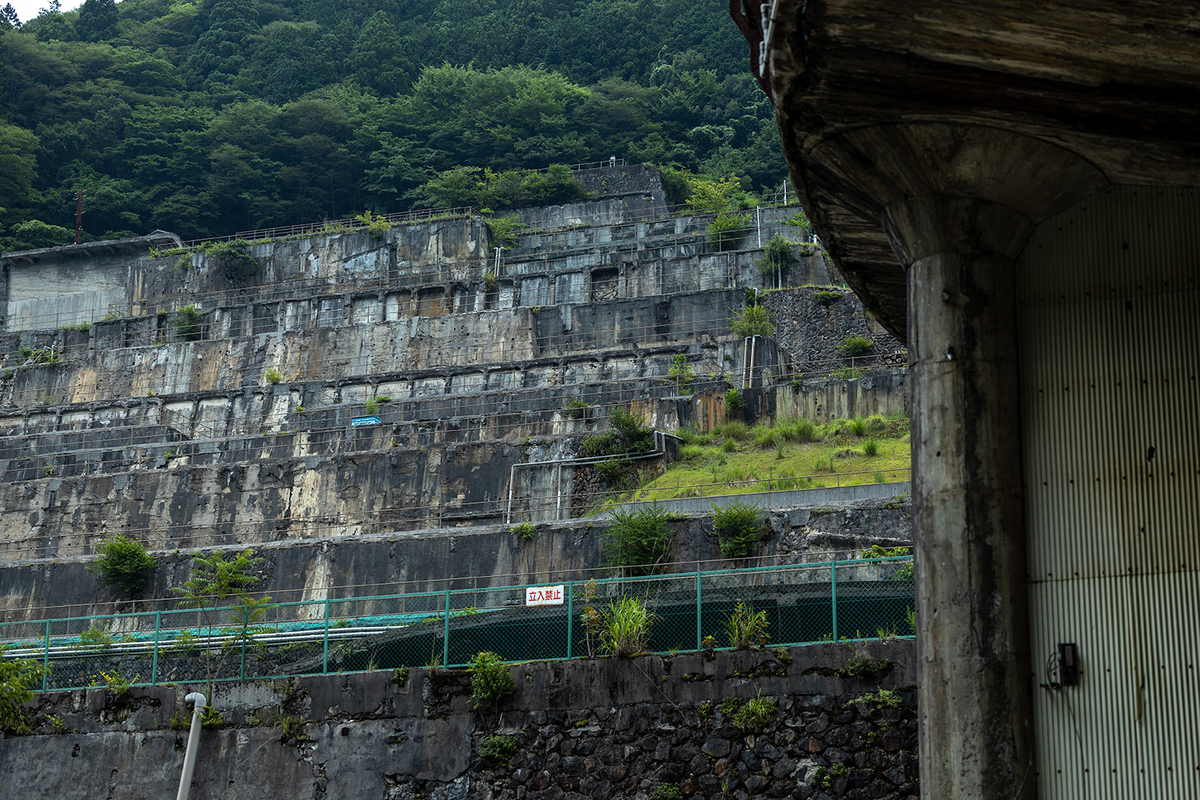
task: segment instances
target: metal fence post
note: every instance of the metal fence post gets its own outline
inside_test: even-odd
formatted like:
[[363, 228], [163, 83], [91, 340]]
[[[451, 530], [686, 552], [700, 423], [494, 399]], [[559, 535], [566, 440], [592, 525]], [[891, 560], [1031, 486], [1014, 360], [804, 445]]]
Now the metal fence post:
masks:
[[832, 621], [832, 637], [834, 642], [838, 641], [837, 599], [836, 582], [836, 575], [837, 561], [831, 561], [831, 599]]
[[566, 659], [572, 659], [573, 631], [573, 581], [569, 581], [567, 585], [567, 636]]
[[161, 610], [155, 611], [155, 625], [153, 649], [152, 666], [151, 685], [157, 684], [157, 672], [159, 652], [159, 642], [161, 618]]
[[445, 613], [443, 637], [443, 652], [442, 667], [449, 667], [449, 649], [450, 615], [450, 589], [445, 590]]
[[47, 691], [48, 689], [50, 639], [51, 631], [51, 620], [47, 618], [46, 623], [45, 645], [43, 663], [44, 668], [42, 686], [42, 691]]
[[330, 601], [327, 597], [324, 604], [324, 623], [323, 646], [323, 664], [322, 673], [327, 675], [328, 671], [329, 639], [329, 623]]
[[696, 602], [696, 650], [702, 649], [702, 607], [701, 584], [701, 573], [698, 569], [695, 574]]

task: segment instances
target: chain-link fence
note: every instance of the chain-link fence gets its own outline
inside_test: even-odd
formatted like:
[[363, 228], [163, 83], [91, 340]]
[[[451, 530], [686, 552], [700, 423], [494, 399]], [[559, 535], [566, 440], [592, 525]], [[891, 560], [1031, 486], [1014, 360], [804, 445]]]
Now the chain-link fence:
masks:
[[600, 656], [613, 650], [612, 627], [622, 622], [622, 601], [631, 600], [649, 613], [650, 622], [635, 649], [662, 653], [736, 646], [738, 637], [773, 646], [911, 636], [914, 631], [912, 556], [756, 568], [599, 579], [534, 586], [524, 585], [281, 603], [247, 597], [232, 606], [189, 608], [141, 613], [0, 623], [5, 658], [30, 659], [49, 668], [42, 689], [63, 690], [102, 685], [144, 685], [256, 679], [421, 666], [465, 666], [477, 652], [492, 651], [508, 662]]

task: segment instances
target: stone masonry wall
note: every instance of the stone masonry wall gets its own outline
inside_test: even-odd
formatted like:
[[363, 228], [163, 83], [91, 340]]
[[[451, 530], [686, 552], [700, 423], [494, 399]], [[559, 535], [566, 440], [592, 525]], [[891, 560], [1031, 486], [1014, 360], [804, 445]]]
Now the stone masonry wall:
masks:
[[[834, 292], [830, 287], [804, 287], [767, 293], [761, 302], [769, 310], [776, 325], [775, 338], [780, 347], [788, 351], [799, 370], [804, 363], [837, 360], [841, 358], [837, 348], [849, 336], [859, 336], [871, 340], [874, 345], [870, 355], [877, 358], [854, 364], [861, 367], [886, 361], [885, 356], [905, 349], [904, 344], [896, 340], [876, 321], [865, 314], [861, 301], [850, 290], [842, 290], [837, 298], [822, 299], [821, 292]], [[902, 358], [896, 366], [903, 366], [905, 362]]]
[[[470, 675], [464, 670], [414, 669], [402, 680], [387, 672], [306, 677], [288, 681], [218, 685], [212, 702], [222, 722], [203, 732], [191, 797], [197, 800], [290, 800], [332, 798], [363, 800], [547, 800], [563, 798], [735, 798], [768, 797], [882, 799], [917, 797], [915, 679], [911, 642], [895, 640], [858, 645], [830, 644], [775, 651], [726, 652], [517, 664], [508, 668], [517, 690], [493, 708], [472, 709]], [[166, 686], [131, 690], [122, 697], [107, 689], [41, 695], [33, 712], [33, 735], [5, 737], [0, 745], [0, 790], [9, 796], [131, 799], [170, 797], [181, 771], [189, 712], [182, 698], [197, 687]], [[739, 725], [737, 714], [746, 702], [758, 698], [774, 705], [761, 725]], [[506, 745], [511, 754], [489, 757], [484, 743]]]

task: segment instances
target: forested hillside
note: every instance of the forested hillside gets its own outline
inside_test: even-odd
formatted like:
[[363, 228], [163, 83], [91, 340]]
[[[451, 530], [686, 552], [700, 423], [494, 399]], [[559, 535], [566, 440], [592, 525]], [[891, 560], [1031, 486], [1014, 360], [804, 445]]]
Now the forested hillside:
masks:
[[74, 227], [75, 191], [86, 192], [84, 228], [89, 239], [143, 233], [159, 227], [191, 238], [253, 228], [433, 205], [437, 199], [422, 187], [440, 172], [460, 165], [510, 169], [620, 157], [724, 177], [736, 172], [750, 189], [774, 185], [785, 175], [769, 103], [750, 76], [744, 41], [727, 16], [725, 0], [128, 0], [88, 0], [78, 12], [58, 13], [54, 1], [38, 18], [16, 25], [0, 21], [0, 250], [60, 243]]

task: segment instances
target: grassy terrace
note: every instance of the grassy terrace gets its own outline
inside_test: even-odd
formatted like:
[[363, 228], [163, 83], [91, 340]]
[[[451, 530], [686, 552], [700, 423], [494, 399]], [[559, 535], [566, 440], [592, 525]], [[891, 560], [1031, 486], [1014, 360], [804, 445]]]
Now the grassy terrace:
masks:
[[909, 420], [905, 417], [875, 417], [847, 419], [818, 424], [804, 418], [786, 419], [751, 427], [740, 421], [725, 423], [704, 434], [687, 429], [677, 432], [683, 442], [678, 459], [665, 472], [649, 482], [638, 482], [636, 489], [609, 500], [607, 505], [630, 500], [652, 500], [826, 487], [907, 480], [910, 461]]

